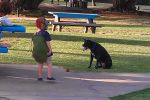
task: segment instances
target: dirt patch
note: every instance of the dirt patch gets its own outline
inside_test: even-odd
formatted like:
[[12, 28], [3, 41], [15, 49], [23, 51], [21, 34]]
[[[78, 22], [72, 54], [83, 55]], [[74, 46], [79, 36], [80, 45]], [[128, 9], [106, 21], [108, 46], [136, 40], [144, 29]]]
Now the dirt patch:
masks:
[[[125, 23], [125, 22], [129, 23], [130, 22], [133, 24], [146, 24], [146, 25], [150, 24], [149, 17], [146, 17], [140, 16], [145, 13], [140, 14], [142, 13], [140, 12], [122, 12], [124, 13], [117, 12], [113, 12], [107, 11], [108, 7], [107, 8], [105, 7], [106, 8], [100, 7], [90, 7], [86, 9], [76, 8], [69, 7], [61, 5], [53, 4], [43, 3], [39, 5], [40, 10], [36, 11], [24, 11], [21, 15], [20, 13], [20, 18], [29, 19], [29, 18], [33, 19], [31, 18], [35, 18], [45, 15], [43, 16], [47, 16], [47, 18], [52, 18], [54, 17], [46, 12], [50, 11], [54, 11], [59, 12], [59, 11], [63, 12], [67, 12], [82, 13], [93, 13], [100, 14], [101, 16], [100, 18], [101, 20], [114, 21], [114, 22], [119, 24], [123, 22]], [[16, 14], [14, 15], [8, 15], [12, 18], [18, 17], [16, 15]]]
[[61, 12], [59, 11], [64, 12], [72, 12], [85, 13], [99, 13], [102, 11], [100, 9], [96, 10], [98, 9], [88, 8], [84, 9], [80, 8], [76, 8], [64, 6], [63, 5], [51, 4], [43, 3], [39, 5], [39, 9], [43, 10], [44, 11], [54, 11]]

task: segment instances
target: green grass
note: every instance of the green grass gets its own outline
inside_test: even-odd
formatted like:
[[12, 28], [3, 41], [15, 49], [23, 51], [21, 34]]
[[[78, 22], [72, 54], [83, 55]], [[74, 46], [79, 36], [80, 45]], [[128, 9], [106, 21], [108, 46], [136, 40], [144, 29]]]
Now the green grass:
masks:
[[[107, 21], [108, 17], [103, 17], [101, 18], [97, 18], [96, 22], [99, 23], [105, 24], [105, 27], [101, 28], [97, 28], [97, 30], [96, 34], [91, 34], [90, 32], [86, 34], [83, 33], [83, 28], [81, 27], [67, 27], [63, 28], [63, 32], [57, 32], [51, 33], [51, 26], [50, 26], [48, 31], [50, 32], [53, 39], [52, 44], [54, 54], [53, 59], [53, 64], [59, 66], [68, 67], [75, 70], [84, 71], [89, 71], [116, 72], [150, 72], [150, 60], [149, 62], [150, 54], [150, 25], [143, 22], [137, 24], [137, 21], [141, 20], [145, 20], [147, 23], [149, 20], [149, 18], [131, 18], [125, 19], [115, 18], [117, 19], [111, 18], [114, 20], [108, 20]], [[34, 25], [34, 21], [18, 20], [13, 20], [14, 23], [19, 24], [24, 24], [27, 28], [27, 32], [25, 33], [18, 33], [12, 34], [8, 33], [4, 33], [4, 39], [10, 40], [11, 46], [9, 49], [9, 53], [7, 54], [0, 54], [0, 63], [9, 63], [30, 64], [34, 64], [36, 63], [32, 57], [31, 50], [31, 39], [34, 32], [36, 32], [36, 29]], [[82, 50], [82, 46], [84, 37], [95, 41], [99, 43], [105, 47], [108, 51], [112, 57], [113, 62], [113, 66], [112, 69], [108, 70], [102, 69], [97, 70], [91, 69], [90, 71], [87, 67], [89, 64], [89, 50], [84, 52]], [[95, 63], [95, 61], [94, 60], [93, 67]]]
[[139, 91], [133, 92], [128, 94], [122, 95], [117, 96], [109, 98], [112, 100], [149, 100], [150, 98], [150, 93], [149, 95], [150, 91], [150, 88], [147, 89], [146, 89]]

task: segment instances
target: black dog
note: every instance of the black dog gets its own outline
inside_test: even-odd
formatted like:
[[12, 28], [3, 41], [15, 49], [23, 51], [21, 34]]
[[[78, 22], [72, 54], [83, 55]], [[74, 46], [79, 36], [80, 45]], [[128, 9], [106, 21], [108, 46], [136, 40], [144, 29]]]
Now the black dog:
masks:
[[86, 40], [85, 38], [83, 46], [84, 47], [83, 51], [84, 50], [90, 49], [91, 53], [90, 62], [90, 64], [88, 68], [91, 68], [92, 62], [94, 57], [96, 60], [96, 64], [95, 69], [99, 68], [103, 67], [101, 68], [107, 69], [111, 68], [112, 64], [112, 60], [110, 56], [104, 47], [97, 43], [93, 41], [89, 40]]

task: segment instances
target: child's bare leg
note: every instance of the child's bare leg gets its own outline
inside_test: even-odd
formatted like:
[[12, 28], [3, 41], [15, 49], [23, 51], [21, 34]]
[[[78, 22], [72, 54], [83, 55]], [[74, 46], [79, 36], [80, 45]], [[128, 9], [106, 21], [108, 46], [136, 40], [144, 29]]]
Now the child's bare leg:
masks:
[[52, 76], [52, 57], [48, 57], [47, 62], [48, 69], [47, 72], [48, 70], [47, 76], [47, 80], [55, 80]]
[[38, 64], [38, 78], [42, 78], [43, 70], [43, 64]]
[[47, 80], [54, 80], [56, 79], [52, 77], [52, 64], [48, 64], [47, 67], [48, 65], [48, 73]]
[[48, 78], [51, 78], [52, 76], [52, 64], [47, 64], [48, 68]]

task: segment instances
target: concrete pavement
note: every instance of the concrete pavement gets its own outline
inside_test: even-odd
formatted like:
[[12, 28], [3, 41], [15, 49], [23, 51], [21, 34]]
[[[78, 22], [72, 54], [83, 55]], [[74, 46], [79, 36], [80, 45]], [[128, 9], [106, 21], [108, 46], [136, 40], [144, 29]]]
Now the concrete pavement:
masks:
[[[37, 66], [35, 65], [27, 65], [5, 64], [0, 64], [0, 100], [109, 100], [109, 97], [127, 93], [143, 89], [149, 87], [150, 87], [150, 73], [143, 74], [133, 73], [107, 73], [85, 72], [75, 72], [73, 71], [67, 72], [62, 68], [55, 66], [54, 65], [53, 71], [54, 69], [53, 75], [56, 79], [56, 81], [49, 81], [45, 80], [41, 82], [36, 80], [37, 76], [36, 74]], [[44, 69], [44, 77], [46, 77], [46, 66]]]

